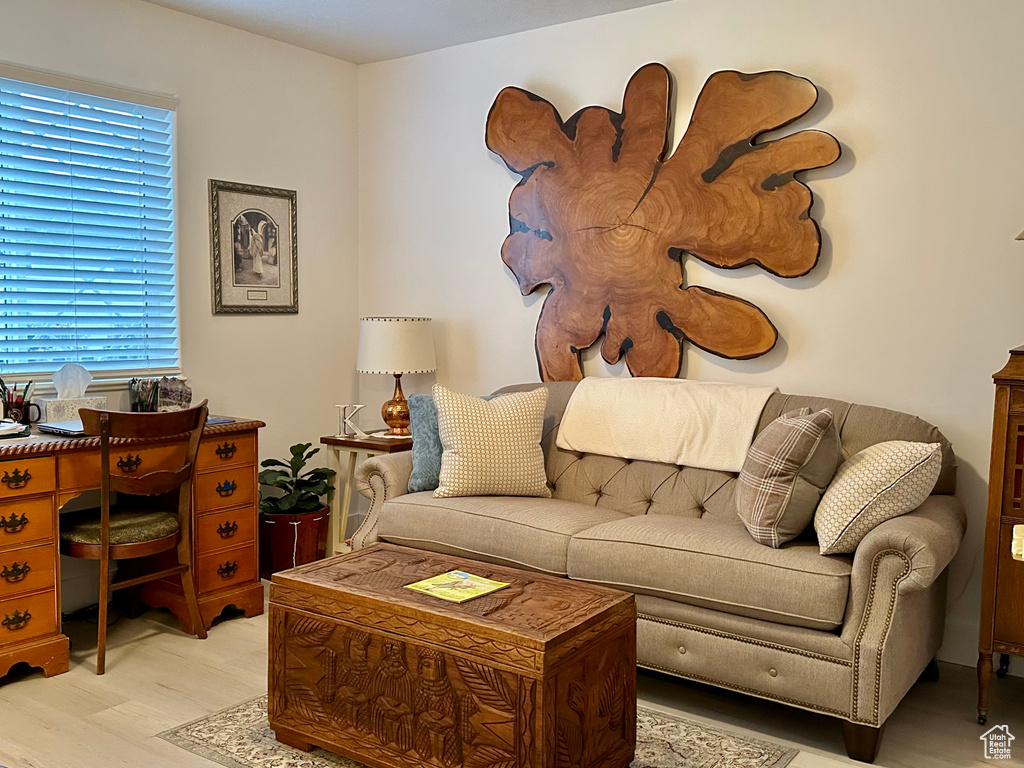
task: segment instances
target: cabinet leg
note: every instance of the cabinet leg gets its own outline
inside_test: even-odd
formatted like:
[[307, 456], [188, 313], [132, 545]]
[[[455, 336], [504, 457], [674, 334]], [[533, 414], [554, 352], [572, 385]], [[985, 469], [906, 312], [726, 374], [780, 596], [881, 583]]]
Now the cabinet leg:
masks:
[[843, 720], [842, 725], [845, 748], [849, 757], [854, 760], [870, 763], [876, 758], [881, 739], [882, 732], [884, 727], [875, 727], [867, 725], [853, 723], [849, 721]]
[[998, 668], [995, 673], [997, 677], [1001, 679], [1007, 677], [1010, 661], [1010, 655], [1002, 652], [1000, 655]]
[[977, 667], [978, 689], [978, 722], [983, 725], [987, 722], [988, 708], [988, 701], [991, 682], [992, 670], [992, 653], [980, 652]]

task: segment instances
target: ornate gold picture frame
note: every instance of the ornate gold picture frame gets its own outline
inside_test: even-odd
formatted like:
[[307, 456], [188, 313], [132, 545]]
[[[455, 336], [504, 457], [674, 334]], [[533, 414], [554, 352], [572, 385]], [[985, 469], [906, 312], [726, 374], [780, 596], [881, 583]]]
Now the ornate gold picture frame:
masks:
[[211, 240], [213, 278], [212, 297], [214, 314], [246, 313], [251, 314], [298, 313], [296, 191], [223, 181], [211, 179], [209, 183]]

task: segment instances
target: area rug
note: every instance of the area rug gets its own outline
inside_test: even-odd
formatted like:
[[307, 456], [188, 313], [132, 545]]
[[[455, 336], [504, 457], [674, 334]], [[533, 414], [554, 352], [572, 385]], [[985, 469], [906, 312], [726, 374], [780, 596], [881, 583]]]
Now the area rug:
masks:
[[[267, 722], [267, 696], [261, 696], [230, 708], [159, 734], [164, 739], [182, 748], [228, 768], [365, 768], [360, 764], [317, 748], [307, 754], [277, 742]], [[638, 711], [636, 756], [631, 768], [783, 768], [796, 756], [797, 750], [754, 739], [641, 707]]]

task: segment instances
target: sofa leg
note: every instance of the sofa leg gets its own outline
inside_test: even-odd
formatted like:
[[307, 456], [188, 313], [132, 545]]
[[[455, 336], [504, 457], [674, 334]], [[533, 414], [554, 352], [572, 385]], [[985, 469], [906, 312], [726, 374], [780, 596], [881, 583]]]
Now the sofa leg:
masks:
[[843, 720], [842, 724], [845, 747], [848, 755], [851, 759], [870, 763], [875, 760], [880, 743], [884, 725], [876, 728], [868, 725], [858, 724]]
[[1010, 655], [1002, 652], [1000, 655], [998, 668], [995, 673], [998, 678], [1002, 679], [1007, 676], [1010, 663]]
[[937, 682], [940, 678], [940, 672], [937, 660], [933, 658], [921, 674], [919, 680], [930, 682]]

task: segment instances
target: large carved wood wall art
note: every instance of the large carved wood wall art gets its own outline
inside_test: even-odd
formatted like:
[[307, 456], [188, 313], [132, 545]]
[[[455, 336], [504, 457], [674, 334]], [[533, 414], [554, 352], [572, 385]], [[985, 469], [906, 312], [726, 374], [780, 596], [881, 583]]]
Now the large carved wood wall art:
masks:
[[535, 343], [543, 381], [581, 380], [580, 351], [594, 344], [603, 332], [602, 357], [611, 364], [623, 357], [632, 376], [678, 376], [684, 340], [723, 357], [738, 359], [760, 356], [774, 347], [778, 332], [762, 310], [742, 299], [682, 282], [683, 257], [692, 256], [716, 267], [732, 269], [753, 263], [782, 278], [804, 275], [816, 265], [820, 250], [819, 228], [810, 215], [811, 191], [794, 176], [798, 171], [827, 166], [839, 159], [840, 147], [834, 136], [810, 129], [773, 140], [757, 142], [759, 135], [782, 127], [808, 112], [817, 100], [817, 88], [808, 80], [783, 72], [744, 73], [723, 70], [709, 77], [698, 98], [688, 128], [668, 159], [671, 78], [665, 66], [650, 63], [636, 72], [627, 85], [620, 114], [598, 106], [587, 107], [563, 122], [550, 102], [517, 87], [505, 87], [495, 99], [487, 119], [486, 143], [521, 179], [509, 199], [510, 233], [502, 246], [502, 259], [515, 275], [524, 295], [550, 284], [538, 323]]

